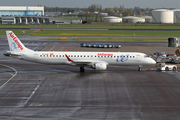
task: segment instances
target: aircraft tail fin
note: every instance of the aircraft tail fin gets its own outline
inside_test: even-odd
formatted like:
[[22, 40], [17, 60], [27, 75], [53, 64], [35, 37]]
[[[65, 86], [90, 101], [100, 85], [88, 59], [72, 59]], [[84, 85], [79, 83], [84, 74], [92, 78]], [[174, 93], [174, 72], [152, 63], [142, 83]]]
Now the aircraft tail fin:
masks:
[[11, 31], [6, 31], [6, 33], [8, 41], [9, 47], [11, 52], [23, 52], [27, 50], [27, 49], [21, 42], [15, 34]]

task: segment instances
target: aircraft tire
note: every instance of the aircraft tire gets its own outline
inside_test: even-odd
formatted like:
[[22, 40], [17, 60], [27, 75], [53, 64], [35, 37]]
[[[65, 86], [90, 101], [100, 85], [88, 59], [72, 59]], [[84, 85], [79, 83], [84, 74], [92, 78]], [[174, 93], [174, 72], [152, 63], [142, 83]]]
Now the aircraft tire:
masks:
[[80, 67], [80, 72], [84, 72], [85, 71], [84, 67]]

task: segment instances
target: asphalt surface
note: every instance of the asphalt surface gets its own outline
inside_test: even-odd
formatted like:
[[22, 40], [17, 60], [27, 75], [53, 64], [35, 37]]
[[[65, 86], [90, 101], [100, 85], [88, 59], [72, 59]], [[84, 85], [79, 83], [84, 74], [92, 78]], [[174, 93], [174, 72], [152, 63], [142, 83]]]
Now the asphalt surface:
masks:
[[[85, 73], [80, 73], [78, 67], [62, 65], [46, 65], [33, 63], [3, 56], [3, 53], [9, 49], [6, 39], [0, 38], [0, 113], [0, 119], [15, 120], [13, 119], [26, 120], [99, 120], [103, 119], [112, 120], [117, 120], [121, 119], [128, 120], [176, 120], [180, 119], [180, 76], [179, 72], [175, 72], [171, 71], [167, 72], [162, 72], [153, 70], [154, 66], [144, 66], [142, 72], [137, 72], [138, 66], [108, 66], [107, 71], [95, 71], [89, 68], [86, 69]], [[22, 40], [26, 47], [35, 50], [39, 50], [52, 48], [54, 46], [59, 49], [61, 49], [67, 46], [75, 50], [83, 50], [79, 47], [79, 42], [73, 41], [69, 42], [53, 41], [44, 41], [34, 40], [29, 37], [29, 40]], [[155, 43], [149, 42], [148, 43], [142, 42], [120, 42], [122, 46], [138, 46], [142, 47], [144, 46], [151, 47], [155, 45]], [[168, 43], [156, 43], [157, 46], [166, 47]], [[114, 47], [111, 51], [118, 51]], [[103, 52], [103, 49], [99, 50]], [[177, 71], [180, 71], [179, 67]]]

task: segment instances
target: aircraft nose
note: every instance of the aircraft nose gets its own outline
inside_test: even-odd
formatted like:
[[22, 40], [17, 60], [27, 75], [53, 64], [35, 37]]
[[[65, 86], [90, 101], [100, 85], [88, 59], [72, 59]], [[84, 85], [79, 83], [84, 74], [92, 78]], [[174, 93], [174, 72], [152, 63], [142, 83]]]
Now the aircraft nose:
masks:
[[151, 59], [152, 64], [156, 64], [156, 61], [153, 59]]

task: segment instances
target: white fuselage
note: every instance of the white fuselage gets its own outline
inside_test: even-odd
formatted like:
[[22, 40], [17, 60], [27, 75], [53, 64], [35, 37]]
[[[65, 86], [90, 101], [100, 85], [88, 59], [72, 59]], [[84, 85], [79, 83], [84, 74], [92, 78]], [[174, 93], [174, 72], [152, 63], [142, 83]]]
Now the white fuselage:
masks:
[[88, 61], [93, 63], [94, 62], [105, 62], [109, 64], [110, 65], [146, 65], [155, 64], [155, 61], [151, 58], [149, 58], [146, 54], [137, 52], [65, 52], [45, 51], [41, 51], [37, 52], [33, 51], [34, 52], [26, 52], [18, 53], [22, 55], [14, 58], [17, 58], [29, 61], [46, 64], [55, 64], [53, 65], [68, 64], [73, 65], [68, 60], [65, 55], [67, 55], [71, 60], [76, 61], [84, 61], [88, 62]]

